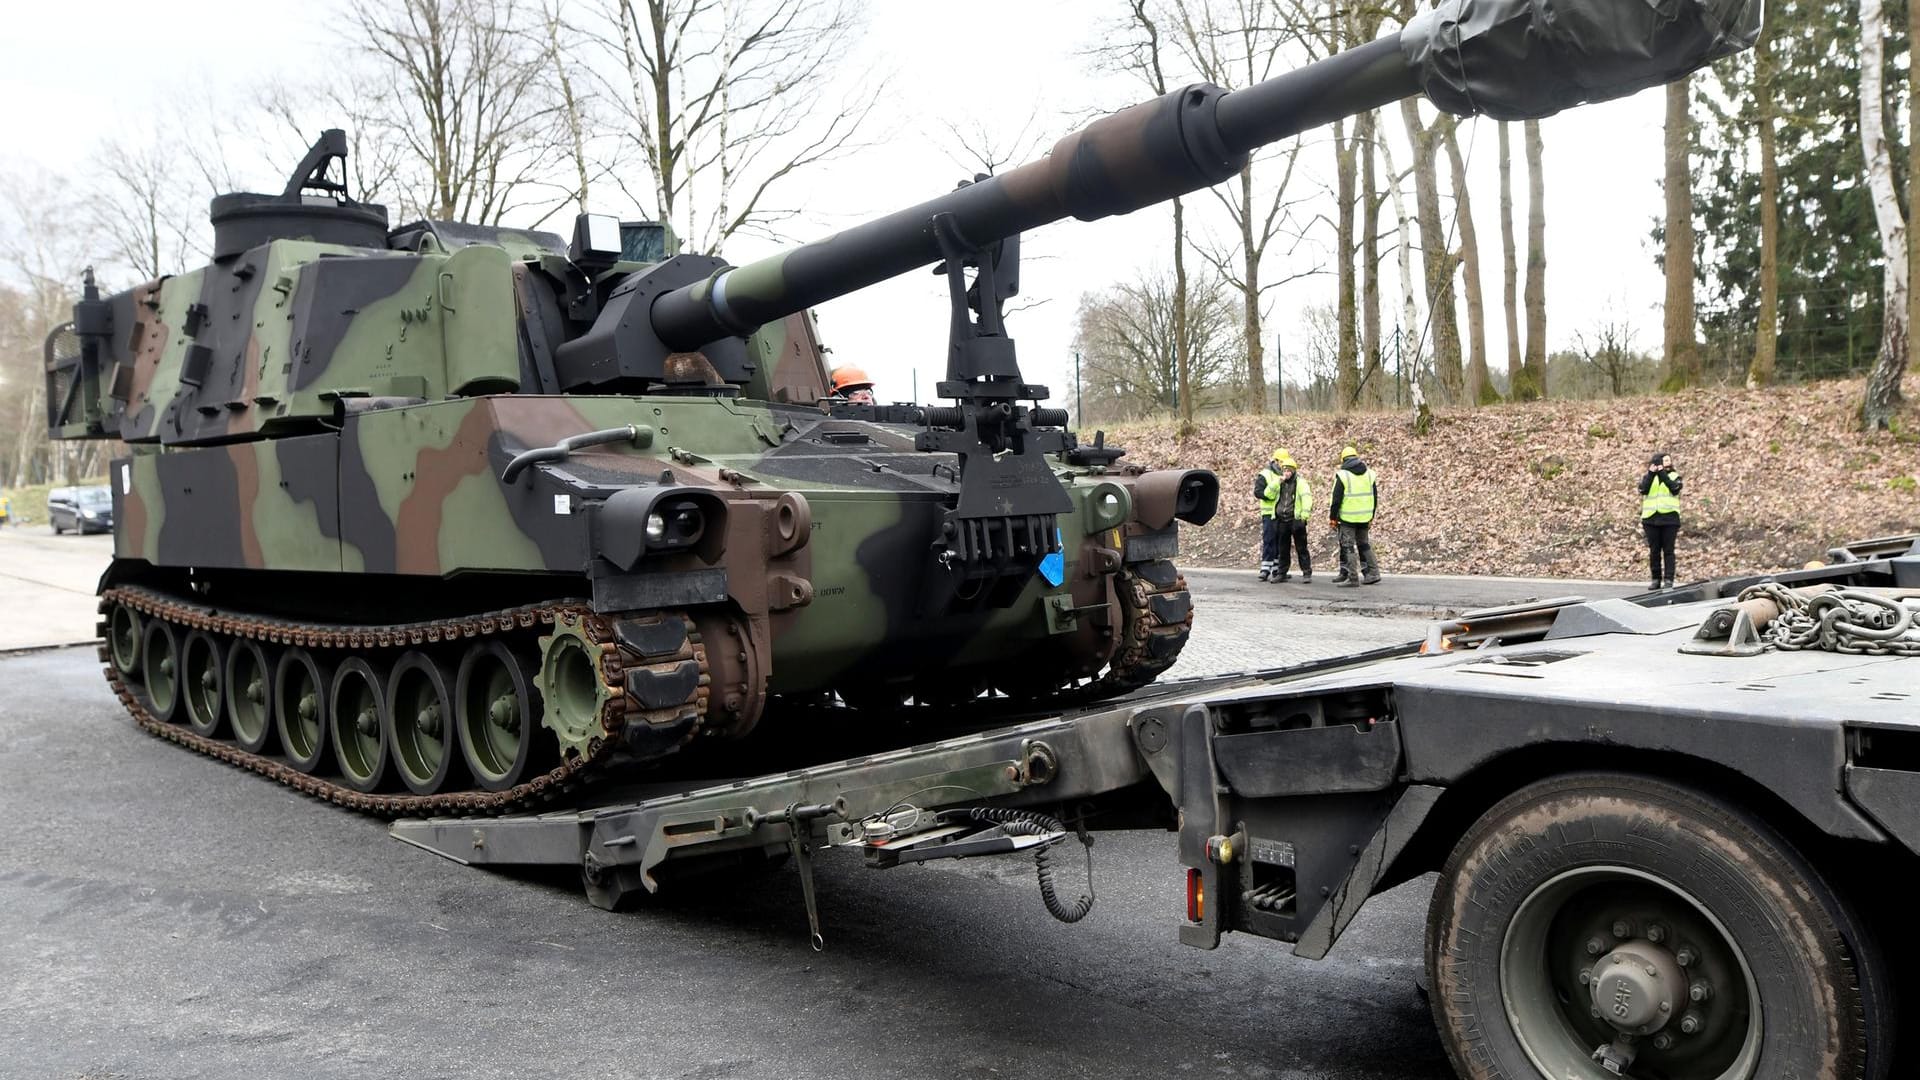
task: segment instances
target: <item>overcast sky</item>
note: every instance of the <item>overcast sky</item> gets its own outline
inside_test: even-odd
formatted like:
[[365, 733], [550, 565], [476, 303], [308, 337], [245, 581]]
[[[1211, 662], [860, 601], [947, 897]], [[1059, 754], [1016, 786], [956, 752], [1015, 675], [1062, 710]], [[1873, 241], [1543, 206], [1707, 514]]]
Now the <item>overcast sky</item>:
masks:
[[[948, 124], [983, 125], [1005, 144], [1033, 117], [1047, 144], [1091, 111], [1118, 108], [1143, 95], [1127, 79], [1093, 73], [1087, 55], [1124, 7], [1118, 0], [974, 0], [967, 4], [874, 0], [860, 50], [844, 59], [841, 76], [854, 89], [889, 78], [887, 99], [874, 111], [864, 151], [791, 178], [777, 201], [805, 211], [793, 234], [808, 239], [948, 190], [964, 174]], [[13, 4], [0, 46], [0, 99], [10, 103], [0, 127], [0, 168], [40, 166], [58, 175], [77, 175], [100, 138], [139, 122], [143, 103], [182, 85], [200, 87], [216, 101], [271, 77], [310, 78], [338, 47], [325, 22], [330, 3], [208, 0], [169, 7], [123, 0], [92, 0], [84, 4]], [[1640, 348], [1658, 348], [1662, 286], [1648, 233], [1660, 209], [1662, 94], [1656, 88], [1625, 100], [1574, 110], [1545, 121], [1549, 340], [1558, 349], [1603, 318], [1631, 322]], [[1022, 285], [1029, 307], [1008, 320], [1029, 380], [1050, 382], [1057, 402], [1071, 404], [1073, 317], [1081, 295], [1153, 266], [1170, 267], [1170, 210], [1155, 208], [1098, 223], [1062, 222], [1028, 235]], [[908, 276], [822, 306], [822, 334], [839, 361], [860, 363], [880, 380], [882, 398], [909, 397], [917, 374], [923, 398], [944, 372], [945, 286], [930, 274]], [[1470, 121], [1461, 130], [1485, 267], [1490, 364], [1506, 363], [1499, 266], [1497, 131], [1490, 121]], [[1270, 362], [1276, 334], [1288, 352], [1299, 350], [1300, 310], [1332, 300], [1335, 285], [1330, 272], [1295, 283], [1272, 297], [1267, 343]], [[1269, 281], [1324, 265], [1332, 232], [1322, 224], [1293, 255], [1273, 255], [1262, 272]], [[1308, 134], [1298, 185], [1332, 184], [1332, 147], [1323, 134]], [[1399, 311], [1395, 260], [1387, 254], [1382, 289], [1389, 340]], [[1518, 125], [1514, 127], [1516, 208], [1524, 261], [1525, 182]], [[261, 189], [276, 189], [293, 162], [260, 161], [254, 174]], [[1226, 228], [1210, 197], [1195, 196], [1200, 228]], [[775, 244], [744, 240], [727, 252], [737, 262], [773, 252]], [[1397, 110], [1386, 111], [1401, 168], [1408, 160]]]

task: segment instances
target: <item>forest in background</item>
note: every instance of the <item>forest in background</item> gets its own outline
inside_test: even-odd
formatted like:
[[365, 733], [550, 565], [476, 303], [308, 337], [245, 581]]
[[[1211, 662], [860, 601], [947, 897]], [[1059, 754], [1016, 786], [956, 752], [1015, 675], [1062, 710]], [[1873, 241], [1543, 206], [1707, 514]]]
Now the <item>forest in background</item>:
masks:
[[[1666, 174], [1621, 180], [1663, 187], [1667, 213], [1650, 223], [1667, 289], [1659, 336], [1597, 298], [1585, 326], [1547, 326], [1545, 239], [1556, 212], [1539, 124], [1496, 124], [1501, 183], [1494, 199], [1470, 187], [1458, 123], [1414, 101], [1335, 124], [1330, 133], [1269, 148], [1221, 188], [1179, 199], [1163, 213], [1167, 269], [1087, 290], [1078, 307], [1078, 423], [1173, 415], [1181, 432], [1207, 414], [1396, 409], [1556, 398], [1585, 401], [1714, 384], [1756, 386], [1862, 374], [1860, 420], [1897, 428], [1910, 341], [1911, 18], [1906, 0], [1771, 0], [1761, 45], [1667, 90]], [[100, 143], [78, 184], [39, 174], [0, 176], [0, 485], [97, 474], [111, 446], [45, 441], [40, 344], [67, 316], [85, 266], [115, 289], [193, 265], [207, 256], [206, 199], [242, 186], [235, 161], [263, 146], [291, 161], [320, 126], [346, 118], [355, 195], [392, 204], [397, 222], [426, 216], [553, 228], [576, 208], [617, 204], [671, 224], [691, 248], [719, 252], [738, 236], [775, 235], [793, 212], [777, 195], [795, 177], [855, 151], [877, 94], [835, 97], [824, 75], [863, 33], [862, 6], [847, 0], [335, 0], [337, 69], [321, 87], [268, 86], [248, 102], [216, 104], [191, 94], [153, 106], [151, 124]], [[1109, 0], [1088, 30], [1085, 63], [1151, 93], [1202, 80], [1237, 88], [1378, 36], [1415, 12], [1415, 3], [1306, 0]], [[1043, 139], [953, 128], [958, 156], [988, 173], [1045, 145]], [[1283, 326], [1272, 319], [1277, 291], [1307, 274], [1334, 278], [1336, 299]], [[1488, 355], [1493, 321], [1505, 321], [1506, 356]], [[1303, 267], [1300, 250], [1327, 253]]]

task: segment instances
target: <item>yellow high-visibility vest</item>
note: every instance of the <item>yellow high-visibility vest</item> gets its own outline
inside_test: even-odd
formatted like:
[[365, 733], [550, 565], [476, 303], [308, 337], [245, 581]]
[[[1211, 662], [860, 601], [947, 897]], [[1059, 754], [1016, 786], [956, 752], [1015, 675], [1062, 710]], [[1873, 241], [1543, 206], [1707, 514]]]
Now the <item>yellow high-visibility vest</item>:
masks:
[[1642, 502], [1642, 518], [1647, 519], [1659, 513], [1678, 513], [1680, 509], [1679, 496], [1670, 490], [1658, 474], [1654, 474]]
[[1369, 524], [1374, 516], [1375, 500], [1375, 483], [1372, 471], [1356, 474], [1343, 469], [1336, 472], [1336, 482], [1343, 488], [1338, 518], [1343, 522], [1354, 524]]
[[1260, 502], [1260, 511], [1262, 519], [1271, 519], [1275, 516], [1277, 503], [1283, 482], [1282, 477], [1269, 466], [1262, 469], [1260, 476], [1265, 481]]

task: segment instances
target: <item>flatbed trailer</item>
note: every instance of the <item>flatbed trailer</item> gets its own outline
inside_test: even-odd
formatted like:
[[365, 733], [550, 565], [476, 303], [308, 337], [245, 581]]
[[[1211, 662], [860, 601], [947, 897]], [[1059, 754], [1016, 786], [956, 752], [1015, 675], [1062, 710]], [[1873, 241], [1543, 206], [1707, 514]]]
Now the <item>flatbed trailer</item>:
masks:
[[1443, 1042], [1461, 1076], [1587, 1078], [1891, 1077], [1916, 1075], [1894, 1029], [1913, 1014], [1898, 994], [1915, 958], [1903, 907], [1920, 860], [1920, 545], [1910, 536], [1837, 549], [1824, 568], [1708, 582], [1626, 600], [1556, 600], [1435, 622], [1424, 641], [1282, 669], [1162, 684], [1120, 702], [736, 781], [691, 780], [599, 804], [531, 816], [397, 821], [394, 837], [474, 866], [578, 866], [591, 902], [612, 909], [687, 879], [792, 859], [800, 871], [813, 945], [823, 942], [810, 868], [822, 852], [858, 850], [871, 866], [1022, 851], [1036, 853], [1047, 909], [1069, 922], [1085, 914], [1091, 898], [1069, 899], [1078, 871], [1047, 862], [1052, 846], [1099, 829], [1165, 826], [1179, 832], [1180, 941], [1210, 949], [1231, 931], [1289, 942], [1298, 956], [1325, 958], [1369, 897], [1422, 874], [1438, 872], [1425, 947], [1431, 999]]

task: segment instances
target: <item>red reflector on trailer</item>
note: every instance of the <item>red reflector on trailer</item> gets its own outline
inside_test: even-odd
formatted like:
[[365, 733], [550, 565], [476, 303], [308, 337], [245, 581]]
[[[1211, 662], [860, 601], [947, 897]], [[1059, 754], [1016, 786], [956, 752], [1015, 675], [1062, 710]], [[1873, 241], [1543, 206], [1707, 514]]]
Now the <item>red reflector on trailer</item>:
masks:
[[1201, 869], [1194, 868], [1187, 871], [1187, 893], [1186, 900], [1188, 921], [1196, 923], [1203, 921], [1205, 897]]

